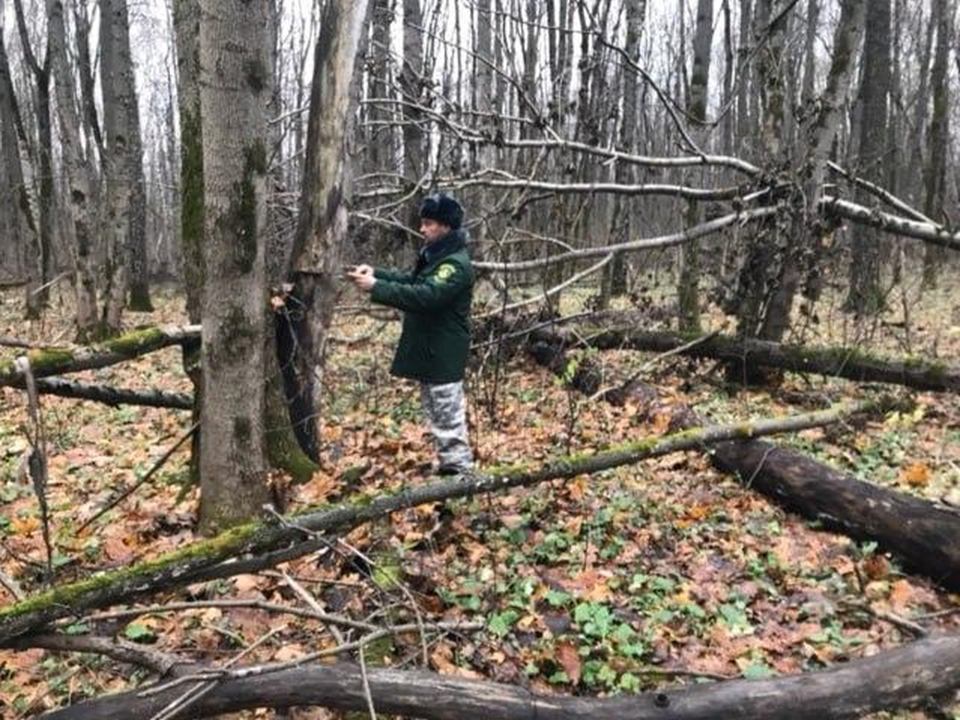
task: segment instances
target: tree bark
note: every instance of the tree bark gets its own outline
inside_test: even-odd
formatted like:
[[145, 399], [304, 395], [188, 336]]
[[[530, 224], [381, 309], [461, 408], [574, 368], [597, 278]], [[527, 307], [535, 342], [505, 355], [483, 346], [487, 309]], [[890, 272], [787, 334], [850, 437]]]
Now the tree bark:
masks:
[[[51, 68], [51, 43], [48, 41], [44, 62], [40, 63], [33, 51], [27, 28], [27, 22], [21, 0], [14, 0], [16, 20], [24, 59], [35, 80], [36, 94], [37, 151], [34, 158], [30, 182], [36, 184], [38, 249], [36, 261], [39, 272], [35, 282], [27, 286], [27, 317], [39, 317], [41, 309], [47, 305], [49, 293], [46, 286], [50, 278], [54, 232], [53, 222], [54, 188], [51, 99], [50, 94]], [[21, 143], [29, 148], [26, 132], [21, 121], [18, 125]]]
[[303, 448], [314, 461], [318, 456], [318, 418], [322, 402], [322, 377], [338, 285], [342, 278], [341, 256], [347, 233], [348, 208], [352, 191], [348, 160], [350, 120], [357, 99], [353, 82], [357, 55], [367, 16], [368, 0], [353, 2], [334, 0], [326, 4], [315, 54], [306, 155], [300, 213], [291, 266], [297, 310], [281, 320], [281, 365], [288, 369], [288, 397], [292, 398], [293, 421]]
[[[933, 107], [928, 138], [928, 158], [924, 173], [924, 214], [932, 219], [942, 221], [946, 194], [946, 169], [950, 143], [949, 76], [949, 56], [951, 39], [955, 39], [953, 25], [954, 5], [952, 0], [935, 0], [933, 6], [934, 12], [930, 22], [936, 22], [937, 41], [930, 81], [933, 93]], [[940, 267], [945, 259], [941, 248], [927, 247], [924, 255], [923, 280], [925, 287], [935, 287]], [[926, 98], [921, 98], [920, 102], [926, 103]]]
[[117, 257], [125, 260], [127, 272], [113, 293], [105, 311], [108, 316], [107, 324], [112, 327], [118, 324], [119, 307], [123, 306], [125, 292], [129, 289], [129, 308], [136, 311], [152, 311], [149, 289], [149, 273], [146, 244], [146, 200], [140, 120], [130, 43], [130, 25], [127, 0], [101, 0], [101, 35], [102, 53], [101, 82], [104, 98], [104, 121], [109, 161], [105, 164], [110, 173], [107, 178], [108, 198], [113, 200], [107, 210], [117, 246]]
[[[47, 0], [49, 34], [48, 39], [52, 71], [55, 82], [63, 168], [68, 187], [70, 221], [76, 271], [75, 287], [77, 294], [77, 336], [82, 341], [97, 339], [106, 334], [97, 316], [97, 275], [94, 254], [94, 201], [90, 166], [82, 145], [80, 123], [73, 94], [72, 69], [68, 58], [63, 6], [62, 0]], [[108, 262], [107, 273], [113, 269]]]
[[269, 94], [266, 30], [269, 20], [268, 0], [212, 0], [200, 6], [200, 71], [206, 235], [204, 245], [205, 284], [202, 302], [202, 372], [204, 380], [201, 422], [203, 433], [200, 457], [201, 492], [200, 527], [209, 534], [262, 513], [270, 498], [267, 483], [263, 419], [265, 404], [263, 369], [266, 296], [264, 233], [266, 215], [267, 143], [266, 106]]
[[[698, 0], [693, 49], [693, 61], [687, 111], [693, 123], [697, 123], [690, 134], [700, 146], [709, 138], [698, 123], [705, 122], [709, 93], [709, 78], [712, 52], [713, 0]], [[695, 240], [680, 247], [680, 268], [678, 288], [679, 327], [682, 332], [700, 332], [699, 289], [700, 261], [699, 242]], [[691, 202], [687, 206], [686, 219], [687, 228], [699, 224], [701, 215], [697, 203]], [[706, 173], [700, 172], [701, 182], [705, 177]]]
[[[887, 130], [889, 119], [889, 100], [891, 89], [891, 0], [873, 0], [867, 13], [859, 101], [859, 123], [858, 174], [875, 183], [885, 181]], [[886, 305], [880, 280], [881, 241], [872, 227], [855, 226], [852, 233], [852, 253], [849, 278], [850, 286], [846, 307], [858, 316], [878, 314]], [[858, 187], [856, 201], [862, 205], [867, 201], [866, 191]]]
[[[190, 708], [182, 717], [200, 718], [260, 707], [324, 706], [341, 710], [366, 710], [369, 696], [378, 712], [434, 720], [456, 720], [473, 716], [496, 720], [579, 720], [627, 717], [639, 720], [710, 720], [724, 716], [744, 720], [836, 720], [860, 717], [875, 711], [919, 706], [932, 696], [950, 692], [960, 686], [960, 637], [945, 636], [919, 641], [873, 657], [856, 660], [821, 671], [761, 680], [736, 680], [665, 689], [636, 695], [605, 698], [536, 695], [523, 688], [416, 671], [368, 668], [365, 673], [353, 665], [313, 665], [225, 680]], [[141, 689], [78, 704], [43, 716], [47, 720], [118, 720], [131, 717], [151, 717], [184, 692], [183, 687], [175, 687], [145, 698]]]

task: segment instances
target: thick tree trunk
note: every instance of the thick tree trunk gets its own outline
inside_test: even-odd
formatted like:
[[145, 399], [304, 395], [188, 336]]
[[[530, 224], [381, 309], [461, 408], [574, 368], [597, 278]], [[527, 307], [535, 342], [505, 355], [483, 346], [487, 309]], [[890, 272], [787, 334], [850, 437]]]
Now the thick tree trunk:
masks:
[[[859, 100], [859, 123], [858, 174], [869, 181], [882, 184], [885, 179], [887, 130], [889, 118], [888, 101], [891, 89], [891, 0], [872, 0], [870, 11], [867, 15]], [[852, 255], [850, 269], [850, 287], [846, 307], [858, 316], [878, 314], [886, 305], [880, 280], [881, 241], [876, 231], [868, 226], [855, 226], [852, 232]], [[864, 205], [868, 198], [866, 191], [858, 187], [857, 202]]]
[[56, 91], [63, 168], [68, 187], [70, 221], [76, 271], [77, 313], [77, 337], [83, 341], [95, 339], [105, 333], [97, 317], [97, 273], [94, 255], [94, 201], [90, 166], [82, 145], [80, 126], [73, 93], [72, 70], [68, 57], [62, 0], [47, 0], [49, 50]]
[[202, 371], [204, 380], [201, 422], [203, 433], [200, 460], [201, 488], [200, 523], [204, 532], [212, 532], [260, 514], [270, 497], [267, 485], [263, 418], [265, 409], [263, 367], [266, 295], [264, 243], [267, 148], [268, 57], [265, 34], [269, 18], [268, 0], [211, 0], [200, 7], [200, 61], [205, 213], [204, 265], [206, 278], [202, 301]]
[[[421, 0], [402, 0], [403, 14], [403, 65], [400, 79], [401, 87], [407, 99], [415, 103], [423, 100], [423, 52], [422, 29], [424, 22], [421, 4]], [[419, 124], [421, 118], [420, 114], [415, 108], [403, 106], [403, 139], [404, 175], [407, 183], [416, 183], [429, 166], [429, 157], [427, 152], [425, 135]]]
[[368, 1], [346, 2], [335, 0], [327, 3], [321, 23], [321, 34], [316, 47], [300, 217], [293, 252], [291, 273], [298, 310], [281, 319], [281, 363], [288, 375], [288, 397], [293, 398], [294, 426], [304, 450], [315, 460], [318, 454], [317, 418], [321, 407], [323, 370], [338, 285], [342, 278], [341, 255], [347, 232], [347, 209], [351, 195], [348, 154], [352, 110], [356, 102], [354, 79], [356, 59], [367, 15]]
[[700, 338], [669, 333], [634, 331], [618, 332], [614, 331], [591, 337], [590, 345], [607, 349], [621, 347], [653, 352], [668, 352], [689, 345], [681, 354], [689, 357], [709, 358], [737, 363], [749, 369], [759, 367], [777, 368], [794, 372], [842, 377], [860, 382], [876, 382], [902, 385], [921, 390], [960, 392], [960, 367], [942, 362], [911, 359], [894, 359], [873, 356], [858, 348], [823, 348], [792, 345], [719, 335], [707, 335]]
[[[204, 196], [203, 149], [199, 80], [200, 50], [199, 42], [200, 14], [199, 0], [175, 0], [172, 10], [177, 54], [177, 96], [179, 113], [180, 163], [180, 229], [182, 253], [182, 269], [186, 298], [186, 312], [191, 323], [200, 324], [204, 281], [203, 243], [205, 222]], [[200, 349], [197, 345], [183, 350], [183, 367], [194, 388], [193, 424], [199, 423], [203, 394]], [[200, 474], [199, 465], [202, 430], [192, 435], [190, 469], [191, 477], [198, 485]]]
[[[368, 695], [378, 713], [438, 720], [485, 717], [490, 720], [583, 720], [599, 718], [631, 718], [637, 720], [713, 720], [718, 717], [745, 720], [835, 720], [860, 717], [875, 711], [919, 706], [930, 697], [950, 692], [960, 686], [960, 637], [946, 636], [916, 642], [898, 649], [817, 672], [760, 680], [739, 680], [666, 689], [636, 695], [605, 698], [536, 695], [523, 688], [416, 671], [371, 668], [364, 671], [352, 665], [312, 665], [222, 681], [181, 716], [199, 718], [261, 707], [282, 708], [313, 705], [345, 710], [367, 710]], [[47, 720], [119, 720], [131, 717], [152, 717], [185, 692], [183, 687], [174, 687], [146, 697], [141, 689], [86, 702], [42, 716]]]

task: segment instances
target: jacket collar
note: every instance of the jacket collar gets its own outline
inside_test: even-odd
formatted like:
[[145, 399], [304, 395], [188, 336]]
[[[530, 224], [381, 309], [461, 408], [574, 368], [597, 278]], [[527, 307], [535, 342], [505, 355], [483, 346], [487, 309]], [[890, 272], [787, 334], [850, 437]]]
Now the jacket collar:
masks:
[[417, 268], [421, 269], [426, 266], [431, 264], [437, 260], [464, 248], [466, 243], [466, 234], [461, 228], [450, 232], [442, 238], [433, 243], [423, 246], [419, 251], [418, 255]]

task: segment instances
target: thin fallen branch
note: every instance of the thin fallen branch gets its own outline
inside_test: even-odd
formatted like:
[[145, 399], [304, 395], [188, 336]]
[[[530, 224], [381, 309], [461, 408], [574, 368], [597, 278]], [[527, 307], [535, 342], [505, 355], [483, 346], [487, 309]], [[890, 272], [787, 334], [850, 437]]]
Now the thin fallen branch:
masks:
[[[87, 347], [54, 347], [30, 350], [25, 356], [29, 361], [35, 378], [39, 378], [91, 369], [107, 367], [169, 346], [200, 342], [200, 326], [169, 326], [165, 327], [154, 327], [135, 331], [105, 342]], [[0, 361], [0, 386], [23, 387], [25, 382], [24, 374], [16, 368], [13, 361]]]
[[[601, 698], [534, 694], [524, 688], [425, 672], [370, 668], [365, 672], [370, 696], [381, 713], [436, 720], [456, 720], [481, 717], [493, 720], [593, 720], [597, 718], [629, 718], [636, 720], [707, 720], [732, 717], [741, 720], [836, 720], [861, 717], [874, 711], [916, 707], [932, 696], [949, 692], [960, 686], [960, 636], [946, 636], [917, 641], [901, 648], [820, 671], [761, 680], [736, 680], [676, 687], [636, 695]], [[341, 710], [366, 710], [368, 705], [363, 675], [356, 666], [342, 664], [305, 666], [224, 681], [192, 706], [185, 717], [200, 718], [261, 707], [319, 706]], [[136, 690], [89, 701], [46, 714], [45, 720], [118, 720], [131, 717], [148, 717], [172, 698], [175, 691], [145, 697]]]
[[29, 636], [9, 644], [10, 649], [23, 650], [37, 648], [51, 651], [87, 653], [102, 655], [117, 661], [149, 669], [161, 676], [174, 675], [184, 672], [195, 664], [175, 655], [158, 650], [149, 646], [114, 638], [85, 635], [70, 635], [58, 633], [46, 633]]
[[826, 196], [820, 201], [824, 209], [841, 217], [877, 228], [893, 234], [915, 238], [930, 244], [953, 250], [960, 250], [960, 233], [951, 232], [939, 225], [916, 221], [887, 213], [834, 197]]
[[48, 394], [67, 398], [87, 400], [113, 406], [128, 405], [188, 410], [192, 409], [193, 399], [191, 395], [183, 393], [174, 393], [153, 389], [144, 391], [120, 388], [99, 384], [89, 384], [77, 382], [58, 377], [49, 377], [35, 381], [40, 394]]
[[865, 401], [828, 410], [775, 419], [689, 429], [680, 433], [630, 442], [590, 456], [560, 457], [542, 463], [488, 469], [484, 475], [472, 473], [403, 490], [391, 495], [367, 499], [289, 518], [286, 524], [254, 522], [137, 565], [94, 576], [34, 596], [0, 609], [0, 644], [62, 618], [78, 616], [91, 610], [205, 580], [253, 572], [302, 556], [330, 542], [327, 537], [303, 540], [304, 533], [341, 533], [394, 512], [416, 506], [590, 474], [678, 451], [698, 449], [717, 443], [828, 425], [877, 407], [877, 401]]
[[719, 231], [731, 226], [756, 221], [776, 214], [782, 209], [777, 206], [770, 206], [743, 211], [722, 216], [679, 232], [663, 236], [636, 240], [607, 246], [587, 248], [539, 259], [509, 263], [487, 262], [478, 262], [473, 265], [479, 269], [501, 272], [523, 271], [541, 268], [555, 264], [605, 255], [616, 252], [627, 252], [668, 247], [682, 244]]
[[31, 424], [29, 440], [31, 449], [27, 461], [28, 471], [39, 506], [42, 534], [46, 555], [46, 581], [51, 581], [53, 577], [53, 557], [54, 553], [50, 530], [50, 514], [47, 500], [48, 468], [46, 436], [34, 374], [28, 357], [22, 356], [13, 361], [14, 367], [24, 378], [28, 401], [28, 412]]

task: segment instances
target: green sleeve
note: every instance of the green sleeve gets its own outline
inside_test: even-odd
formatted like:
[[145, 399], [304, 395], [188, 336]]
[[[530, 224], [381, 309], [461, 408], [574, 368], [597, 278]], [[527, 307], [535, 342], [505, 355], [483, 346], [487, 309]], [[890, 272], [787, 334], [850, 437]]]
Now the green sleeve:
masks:
[[378, 267], [374, 267], [374, 277], [379, 281], [386, 281], [396, 283], [407, 284], [413, 281], [413, 273]]
[[445, 307], [460, 293], [472, 284], [472, 277], [470, 272], [455, 262], [441, 262], [422, 283], [409, 284], [378, 279], [371, 291], [371, 299], [375, 302], [409, 312], [430, 312]]

